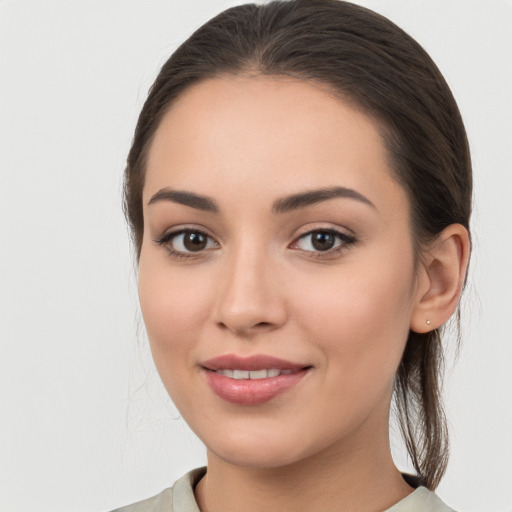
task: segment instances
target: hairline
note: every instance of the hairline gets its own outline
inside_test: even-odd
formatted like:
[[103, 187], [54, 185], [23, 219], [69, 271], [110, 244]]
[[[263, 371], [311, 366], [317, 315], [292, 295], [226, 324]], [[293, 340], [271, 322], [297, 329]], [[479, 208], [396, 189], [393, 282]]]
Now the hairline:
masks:
[[[158, 114], [158, 118], [154, 124], [152, 132], [141, 152], [140, 168], [142, 172], [140, 195], [142, 200], [149, 155], [157, 132], [164, 118], [189, 90], [211, 80], [240, 77], [256, 79], [262, 78], [279, 80], [284, 78], [293, 81], [302, 82], [327, 94], [337, 101], [343, 103], [355, 112], [361, 114], [374, 125], [385, 149], [386, 163], [392, 179], [403, 188], [408, 199], [410, 235], [413, 245], [415, 264], [416, 268], [421, 262], [421, 257], [426, 243], [436, 238], [437, 234], [427, 240], [423, 240], [418, 228], [415, 224], [412, 194], [398, 171], [400, 164], [397, 160], [393, 147], [400, 144], [400, 136], [390, 125], [379, 112], [365, 106], [352, 95], [323, 79], [307, 77], [298, 73], [286, 72], [264, 72], [255, 60], [237, 69], [221, 71], [210, 73], [198, 78], [182, 87], [176, 96], [168, 101]], [[141, 247], [137, 247], [137, 260], [140, 255]], [[143, 211], [141, 207], [142, 222], [144, 227]]]

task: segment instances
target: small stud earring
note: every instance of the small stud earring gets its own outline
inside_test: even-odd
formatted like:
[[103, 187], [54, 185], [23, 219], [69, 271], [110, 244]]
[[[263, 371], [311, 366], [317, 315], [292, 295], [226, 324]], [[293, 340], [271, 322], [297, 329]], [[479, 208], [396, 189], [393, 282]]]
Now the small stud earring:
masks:
[[427, 325], [430, 325], [431, 324], [431, 320], [427, 319], [429, 320], [426, 320]]

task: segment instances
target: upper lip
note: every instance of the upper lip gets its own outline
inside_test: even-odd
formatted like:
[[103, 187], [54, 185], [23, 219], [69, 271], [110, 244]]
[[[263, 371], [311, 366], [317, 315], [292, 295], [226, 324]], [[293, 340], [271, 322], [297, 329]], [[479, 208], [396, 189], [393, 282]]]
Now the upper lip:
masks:
[[242, 357], [235, 354], [226, 354], [208, 360], [201, 363], [201, 366], [209, 370], [214, 370], [224, 369], [253, 371], [267, 369], [273, 369], [297, 371], [311, 366], [292, 362], [271, 356], [259, 354], [246, 357]]

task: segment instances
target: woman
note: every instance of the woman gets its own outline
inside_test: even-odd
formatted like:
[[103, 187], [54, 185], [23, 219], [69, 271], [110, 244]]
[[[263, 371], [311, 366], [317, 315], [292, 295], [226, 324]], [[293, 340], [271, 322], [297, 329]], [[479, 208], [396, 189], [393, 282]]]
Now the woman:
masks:
[[[433, 493], [447, 466], [447, 435], [440, 394], [441, 328], [455, 312], [465, 280], [470, 251], [471, 165], [466, 135], [457, 106], [443, 77], [423, 49], [392, 22], [366, 9], [338, 0], [296, 0], [231, 8], [205, 24], [169, 58], [157, 78], [140, 115], [126, 169], [125, 204], [139, 264], [139, 297], [155, 363], [166, 389], [186, 421], [208, 448], [208, 468], [194, 471], [157, 496], [120, 510], [189, 511], [270, 510], [451, 510]], [[402, 475], [392, 461], [388, 433], [392, 396], [397, 406], [400, 424], [417, 476]]]

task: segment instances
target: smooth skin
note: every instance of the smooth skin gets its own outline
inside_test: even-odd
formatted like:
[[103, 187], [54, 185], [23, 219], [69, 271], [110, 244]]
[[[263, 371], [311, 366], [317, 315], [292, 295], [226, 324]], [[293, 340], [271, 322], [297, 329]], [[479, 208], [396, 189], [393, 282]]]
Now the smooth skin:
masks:
[[[457, 306], [470, 253], [467, 231], [460, 225], [449, 226], [417, 262], [414, 257], [409, 200], [404, 189], [394, 178], [377, 123], [333, 96], [324, 86], [284, 77], [232, 75], [206, 80], [187, 89], [164, 117], [149, 150], [144, 192], [144, 231], [139, 270], [139, 297], [153, 356], [162, 381], [185, 420], [208, 448], [208, 472], [194, 490], [202, 512], [233, 512], [272, 511], [383, 511], [412, 492], [396, 468], [390, 454], [388, 424], [393, 381], [410, 329], [423, 333], [446, 322]], [[300, 383], [268, 402], [255, 406], [241, 406], [221, 400], [207, 385], [201, 362], [225, 354], [250, 355], [265, 354], [312, 367]], [[346, 194], [278, 211], [275, 205], [291, 195], [343, 186]], [[188, 192], [187, 201], [172, 192]], [[319, 235], [325, 245], [313, 243]]]

